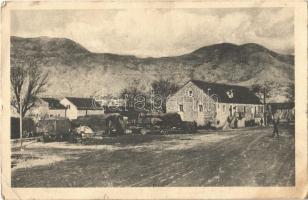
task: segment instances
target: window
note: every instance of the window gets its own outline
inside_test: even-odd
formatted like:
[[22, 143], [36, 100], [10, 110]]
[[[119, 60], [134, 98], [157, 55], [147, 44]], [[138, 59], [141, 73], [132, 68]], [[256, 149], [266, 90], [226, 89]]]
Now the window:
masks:
[[188, 92], [188, 96], [191, 97], [193, 96], [193, 93], [190, 89]]
[[244, 113], [246, 113], [246, 107], [244, 105]]
[[226, 108], [224, 104], [223, 106], [223, 112], [224, 110], [224, 113]]
[[183, 109], [183, 105], [181, 103], [179, 106], [179, 111], [181, 112], [185, 111]]
[[262, 113], [264, 112], [263, 107], [264, 106], [260, 106], [261, 110], [261, 114]]
[[199, 112], [203, 112], [203, 105], [199, 105]]

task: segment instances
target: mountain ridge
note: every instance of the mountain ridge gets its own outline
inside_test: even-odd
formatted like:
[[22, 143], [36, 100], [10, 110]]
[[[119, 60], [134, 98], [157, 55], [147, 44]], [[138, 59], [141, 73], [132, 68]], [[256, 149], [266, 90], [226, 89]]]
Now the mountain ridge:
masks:
[[[184, 55], [162, 57], [158, 58], [149, 57], [143, 58], [132, 55], [122, 55], [110, 53], [96, 53], [88, 50], [78, 43], [70, 39], [45, 37], [26, 38], [11, 36], [11, 59], [12, 63], [30, 57], [39, 60], [38, 64], [42, 69], [50, 74], [52, 84], [48, 89], [46, 95], [68, 95], [83, 96], [96, 95], [97, 91], [101, 91], [102, 95], [109, 93], [117, 94], [123, 89], [134, 82], [138, 82], [138, 87], [145, 90], [149, 89], [151, 81], [161, 78], [170, 79], [180, 85], [186, 81], [191, 79], [195, 79], [213, 82], [241, 85], [248, 87], [257, 82], [273, 81], [282, 87], [275, 86], [275, 94], [282, 94], [285, 86], [294, 82], [294, 56], [290, 55], [280, 54], [268, 49], [261, 45], [254, 43], [250, 43], [239, 45], [228, 43], [220, 43], [202, 47]], [[277, 101], [282, 101], [283, 97], [279, 97]], [[82, 85], [79, 80], [83, 80]]]

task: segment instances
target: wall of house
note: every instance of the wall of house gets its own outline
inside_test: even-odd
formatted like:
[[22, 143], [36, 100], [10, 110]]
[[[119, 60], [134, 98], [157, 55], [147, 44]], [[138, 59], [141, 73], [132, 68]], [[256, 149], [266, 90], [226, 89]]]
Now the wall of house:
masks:
[[[206, 94], [199, 88], [190, 82], [184, 86], [176, 93], [168, 98], [166, 104], [166, 112], [174, 112], [179, 113], [183, 121], [195, 121], [198, 126], [202, 126], [206, 124], [206, 123], [215, 119], [216, 111], [216, 102]], [[183, 108], [183, 110], [180, 109]]]
[[263, 119], [264, 107], [263, 105], [247, 104], [236, 104], [224, 103], [220, 103], [218, 104], [217, 105], [217, 113], [216, 120], [218, 120], [222, 123], [224, 123], [226, 120], [228, 116], [232, 115], [232, 116], [236, 114], [239, 118], [239, 119], [248, 120], [255, 119], [257, 123], [258, 122], [259, 122], [262, 117]]
[[48, 103], [42, 100], [38, 100], [35, 104], [35, 106], [29, 110], [29, 113], [28, 111], [27, 116], [35, 117], [39, 117], [48, 116], [49, 114], [49, 112]]
[[67, 107], [66, 114], [67, 117], [72, 120], [73, 119], [77, 119], [78, 115], [78, 112], [77, 107], [68, 100], [65, 98], [60, 101], [60, 103], [66, 107]]
[[55, 109], [50, 109], [49, 112], [49, 116], [53, 116], [66, 117], [66, 113], [65, 109], [57, 109], [53, 110]]
[[280, 122], [287, 122], [294, 121], [295, 119], [295, 109], [293, 108], [291, 109], [276, 109], [274, 113], [274, 115], [278, 115]]
[[60, 109], [52, 110], [54, 109], [49, 109], [49, 107], [48, 103], [42, 100], [38, 100], [40, 101], [37, 101], [34, 107], [28, 112], [27, 116], [35, 118], [37, 120], [42, 119], [40, 118], [47, 117], [56, 116], [65, 117], [66, 115], [65, 109]]
[[78, 112], [77, 116], [94, 115], [103, 114], [104, 114], [104, 110], [80, 110], [76, 111]]

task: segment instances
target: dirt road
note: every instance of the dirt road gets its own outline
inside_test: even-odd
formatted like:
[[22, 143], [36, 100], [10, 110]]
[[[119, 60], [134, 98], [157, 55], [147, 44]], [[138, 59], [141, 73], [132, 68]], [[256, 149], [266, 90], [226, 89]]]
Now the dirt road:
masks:
[[[69, 187], [146, 186], [289, 186], [294, 185], [294, 126], [281, 126], [281, 136], [277, 138], [270, 137], [272, 128], [260, 128], [236, 130], [224, 132], [213, 132], [201, 131], [197, 134], [182, 135], [154, 136], [124, 136], [117, 138], [111, 138], [96, 142], [90, 141], [86, 144], [78, 145], [61, 143], [39, 144], [28, 145], [26, 152], [39, 160], [46, 160], [50, 157], [58, 157], [55, 160], [39, 164], [26, 165], [22, 161], [12, 168], [12, 186], [17, 187]], [[28, 154], [24, 153], [21, 157]]]

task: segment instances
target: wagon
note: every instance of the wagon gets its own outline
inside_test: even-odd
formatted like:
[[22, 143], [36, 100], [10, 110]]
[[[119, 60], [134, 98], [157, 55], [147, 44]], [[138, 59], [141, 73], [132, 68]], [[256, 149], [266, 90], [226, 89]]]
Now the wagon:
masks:
[[72, 120], [72, 128], [76, 130], [78, 129], [78, 127], [84, 126], [88, 127], [92, 129], [94, 133], [100, 133], [103, 135], [120, 135], [125, 133], [126, 126], [125, 117], [117, 113], [107, 113], [109, 114], [91, 115], [85, 116], [81, 116], [74, 120]]
[[49, 118], [43, 119], [38, 121], [37, 126], [37, 132], [42, 134], [42, 135], [41, 139], [45, 142], [54, 141], [61, 141], [67, 139], [71, 130], [71, 123], [69, 119], [64, 117], [57, 117], [55, 118]]
[[165, 134], [172, 133], [192, 133], [196, 131], [196, 123], [194, 122], [183, 121], [178, 113], [161, 113], [159, 114], [142, 114], [138, 117], [138, 121], [137, 126], [141, 128], [140, 132], [143, 133], [143, 132], [152, 133], [161, 133]]

